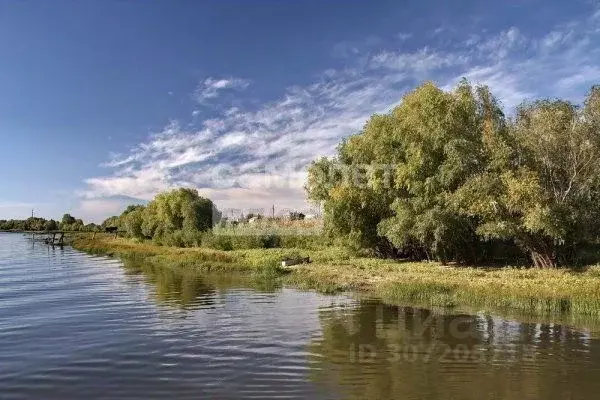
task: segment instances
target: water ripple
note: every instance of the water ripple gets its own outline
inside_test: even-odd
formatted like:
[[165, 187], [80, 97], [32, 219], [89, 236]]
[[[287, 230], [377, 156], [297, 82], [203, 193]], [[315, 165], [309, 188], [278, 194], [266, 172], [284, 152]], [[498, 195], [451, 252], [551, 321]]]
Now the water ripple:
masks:
[[[332, 398], [482, 399], [595, 398], [600, 390], [600, 344], [593, 333], [549, 323], [522, 323], [484, 314], [474, 316], [384, 305], [377, 301], [359, 301], [344, 297], [329, 297], [285, 288], [271, 291], [222, 283], [216, 278], [196, 276], [145, 265], [123, 265], [120, 261], [32, 243], [24, 235], [0, 233], [0, 399], [65, 399]], [[449, 329], [454, 318], [461, 318], [471, 330], [467, 336], [456, 336]]]

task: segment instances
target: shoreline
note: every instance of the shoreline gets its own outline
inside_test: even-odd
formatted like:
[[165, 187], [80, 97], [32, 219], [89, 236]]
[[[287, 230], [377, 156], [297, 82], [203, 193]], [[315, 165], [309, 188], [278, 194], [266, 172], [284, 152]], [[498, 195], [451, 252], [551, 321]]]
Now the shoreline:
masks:
[[[250, 274], [260, 281], [276, 281], [303, 290], [313, 290], [328, 294], [344, 292], [356, 292], [371, 295], [391, 304], [406, 303], [424, 307], [465, 308], [479, 308], [485, 310], [501, 310], [521, 313], [533, 316], [600, 317], [600, 266], [593, 266], [581, 272], [564, 269], [545, 270], [528, 268], [490, 267], [442, 266], [438, 263], [414, 262], [358, 257], [341, 248], [333, 247], [317, 250], [278, 248], [222, 251], [206, 248], [182, 248], [161, 246], [122, 238], [110, 238], [105, 235], [98, 235], [93, 239], [87, 235], [76, 235], [69, 241], [73, 248], [91, 254], [119, 257], [128, 260], [142, 261], [166, 267], [209, 272]], [[292, 269], [281, 269], [280, 262], [283, 257], [310, 256], [311, 263], [297, 266]]]

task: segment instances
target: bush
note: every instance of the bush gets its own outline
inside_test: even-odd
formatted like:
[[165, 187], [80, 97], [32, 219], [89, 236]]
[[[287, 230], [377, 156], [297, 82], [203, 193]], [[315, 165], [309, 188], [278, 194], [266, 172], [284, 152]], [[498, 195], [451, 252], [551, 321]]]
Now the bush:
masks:
[[234, 249], [233, 244], [230, 237], [222, 235], [215, 235], [208, 233], [202, 237], [202, 246], [204, 247], [216, 249], [218, 250], [229, 251]]
[[296, 235], [280, 235], [273, 233], [250, 235], [217, 234], [206, 232], [202, 237], [198, 245], [204, 247], [228, 251], [233, 250], [263, 249], [280, 248], [321, 249], [331, 245], [331, 240], [322, 236]]
[[330, 238], [328, 238], [322, 235], [284, 235], [280, 237], [280, 247], [285, 248], [317, 249], [325, 248], [333, 244]]
[[280, 243], [281, 241], [279, 236], [275, 234], [269, 234], [261, 237], [261, 241], [263, 249], [264, 248], [273, 248], [280, 247]]

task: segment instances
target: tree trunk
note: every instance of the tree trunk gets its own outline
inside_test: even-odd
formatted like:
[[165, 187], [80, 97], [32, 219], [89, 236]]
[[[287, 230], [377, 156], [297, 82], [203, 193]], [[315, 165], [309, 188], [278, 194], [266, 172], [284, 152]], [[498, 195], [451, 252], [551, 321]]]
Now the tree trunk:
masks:
[[521, 247], [525, 249], [530, 255], [534, 267], [544, 269], [557, 268], [556, 252], [554, 244], [543, 238], [528, 236], [517, 242], [521, 244]]
[[557, 264], [554, 255], [550, 252], [541, 252], [538, 250], [531, 250], [530, 253], [534, 267], [539, 268], [545, 269], [556, 268]]

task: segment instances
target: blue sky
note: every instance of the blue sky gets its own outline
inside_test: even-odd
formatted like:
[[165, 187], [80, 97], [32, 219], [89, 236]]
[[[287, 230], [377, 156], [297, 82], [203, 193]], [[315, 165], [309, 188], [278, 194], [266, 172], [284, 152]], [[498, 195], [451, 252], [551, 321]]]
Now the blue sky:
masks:
[[426, 79], [450, 89], [461, 77], [489, 85], [509, 111], [522, 101], [542, 96], [562, 97], [579, 102], [592, 84], [600, 82], [600, 5], [594, 1], [507, 0], [500, 2], [468, 1], [205, 1], [0, 1], [0, 180], [0, 218], [27, 217], [33, 207], [38, 215], [58, 218], [65, 210], [87, 220], [99, 221], [120, 211], [126, 203], [146, 201], [159, 191], [176, 186], [194, 186], [223, 208], [305, 208], [303, 186], [306, 165], [317, 156], [332, 155], [340, 139], [359, 130], [371, 113], [385, 112], [400, 101], [403, 93]]

